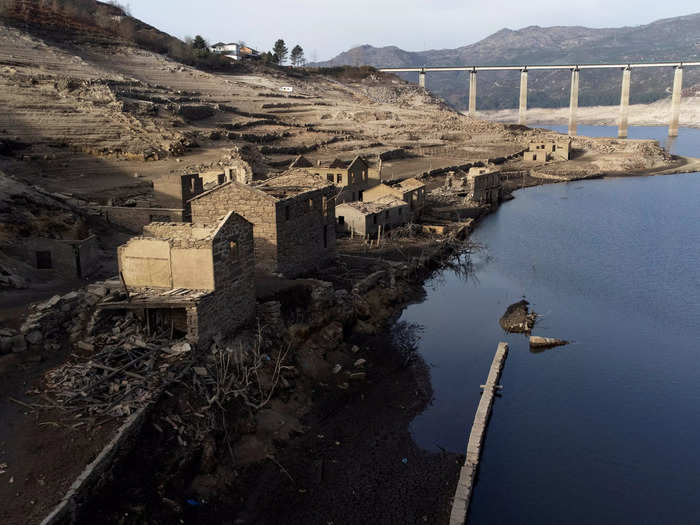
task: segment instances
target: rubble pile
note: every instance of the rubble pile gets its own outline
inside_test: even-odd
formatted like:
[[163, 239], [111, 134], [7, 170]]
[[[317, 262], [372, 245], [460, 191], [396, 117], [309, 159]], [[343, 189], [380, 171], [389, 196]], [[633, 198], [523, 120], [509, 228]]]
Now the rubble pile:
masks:
[[156, 397], [164, 386], [180, 376], [189, 367], [192, 346], [183, 340], [172, 344], [166, 334], [159, 334], [146, 338], [140, 333], [139, 325], [133, 316], [127, 315], [114, 324], [112, 331], [78, 342], [76, 346], [84, 355], [73, 354], [73, 359], [45, 373], [45, 390], [31, 392], [42, 396], [42, 402], [37, 405], [43, 408], [57, 408], [69, 415], [74, 420], [82, 420], [87, 418], [127, 416]]
[[40, 303], [33, 304], [19, 331], [5, 328], [0, 333], [0, 353], [21, 352], [31, 349], [44, 348], [50, 350], [57, 350], [61, 348], [67, 333], [70, 342], [77, 342], [81, 337], [84, 331], [89, 331], [94, 321], [93, 313], [95, 305], [109, 293], [109, 289], [101, 284], [97, 283], [85, 288], [70, 292], [62, 296], [56, 295], [45, 301]]

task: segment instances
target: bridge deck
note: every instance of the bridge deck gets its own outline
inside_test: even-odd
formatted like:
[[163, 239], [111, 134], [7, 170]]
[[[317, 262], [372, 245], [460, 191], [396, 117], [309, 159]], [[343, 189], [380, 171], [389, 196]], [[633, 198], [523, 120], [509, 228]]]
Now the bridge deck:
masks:
[[470, 66], [444, 66], [400, 67], [379, 68], [379, 71], [386, 72], [424, 72], [469, 71], [485, 71], [524, 70], [591, 69], [651, 68], [652, 67], [676, 67], [680, 66], [685, 67], [700, 66], [700, 62], [690, 62], [679, 61], [675, 62], [641, 63], [599, 64], [544, 65], [524, 65], [480, 66], [476, 65]]

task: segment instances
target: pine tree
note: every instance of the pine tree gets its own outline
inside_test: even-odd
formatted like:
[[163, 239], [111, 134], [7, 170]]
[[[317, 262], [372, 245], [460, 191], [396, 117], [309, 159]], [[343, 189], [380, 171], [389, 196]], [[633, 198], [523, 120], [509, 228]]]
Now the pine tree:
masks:
[[192, 45], [193, 49], [204, 49], [208, 48], [208, 46], [206, 40], [200, 35], [196, 35], [193, 41]]
[[300, 45], [296, 45], [292, 50], [290, 56], [291, 62], [293, 66], [303, 66], [305, 63], [304, 53], [303, 49]]
[[279, 65], [283, 64], [286, 60], [288, 55], [288, 49], [283, 39], [278, 39], [275, 43], [272, 51], [276, 61]]

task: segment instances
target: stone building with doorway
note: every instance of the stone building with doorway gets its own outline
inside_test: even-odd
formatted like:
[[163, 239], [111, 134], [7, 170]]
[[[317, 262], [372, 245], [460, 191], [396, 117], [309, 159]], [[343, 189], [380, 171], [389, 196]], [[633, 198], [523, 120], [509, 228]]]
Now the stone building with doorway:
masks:
[[66, 279], [87, 278], [99, 268], [100, 260], [100, 251], [97, 236], [89, 235], [81, 239], [56, 239], [40, 237], [27, 238], [17, 249], [8, 249], [8, 254], [18, 256], [48, 278], [55, 277]]
[[382, 183], [369, 189], [363, 193], [363, 202], [371, 202], [385, 196], [392, 196], [401, 200], [407, 203], [409, 208], [409, 214], [411, 218], [419, 217], [425, 204], [426, 191], [424, 183], [414, 178], [410, 178], [391, 185]]
[[528, 144], [528, 151], [523, 152], [523, 158], [524, 162], [542, 164], [551, 161], [555, 161], [570, 160], [571, 156], [571, 138], [561, 139], [562, 140], [552, 141], [532, 142]]
[[472, 167], [464, 179], [464, 185], [468, 193], [470, 200], [482, 204], [487, 203], [493, 205], [498, 204], [502, 198], [502, 184], [499, 172], [491, 167]]
[[162, 329], [183, 334], [192, 342], [207, 344], [216, 334], [229, 335], [255, 317], [255, 294], [254, 271], [253, 225], [236, 213], [230, 212], [219, 219], [202, 223], [152, 223], [144, 227], [143, 235], [132, 239], [118, 248], [119, 273], [128, 294], [127, 300], [104, 302], [99, 307], [105, 309], [135, 310], [149, 330]]
[[315, 165], [303, 156], [298, 156], [289, 167], [304, 169], [310, 174], [322, 177], [337, 188], [336, 203], [356, 201], [362, 201], [364, 191], [377, 184], [376, 180], [369, 177], [370, 166], [366, 159], [358, 155], [352, 161], [344, 161], [337, 158], [330, 163], [326, 164], [319, 163]]
[[394, 227], [405, 224], [410, 218], [408, 203], [391, 195], [387, 195], [370, 202], [363, 202], [357, 201], [340, 204], [336, 206], [337, 225], [340, 232], [349, 232], [362, 236], [376, 236], [381, 228], [382, 234]]
[[320, 176], [311, 175], [302, 169], [291, 169], [275, 178], [271, 178], [254, 185], [245, 185], [230, 181], [195, 197], [189, 202], [193, 221], [205, 222], [233, 210], [253, 224], [254, 230], [256, 265], [261, 271], [280, 274], [286, 277], [294, 277], [308, 273], [327, 264], [335, 255], [335, 187]]

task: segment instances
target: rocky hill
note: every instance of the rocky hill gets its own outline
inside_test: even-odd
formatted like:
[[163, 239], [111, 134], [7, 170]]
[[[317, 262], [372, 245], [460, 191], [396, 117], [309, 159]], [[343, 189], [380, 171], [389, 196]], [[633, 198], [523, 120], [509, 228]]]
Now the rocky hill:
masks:
[[[694, 61], [700, 60], [700, 13], [686, 16], [660, 20], [647, 25], [632, 27], [597, 29], [581, 27], [528, 27], [518, 30], [503, 29], [479, 42], [454, 49], [431, 50], [420, 52], [408, 52], [393, 46], [378, 48], [367, 45], [354, 48], [318, 66], [369, 65], [377, 67], [480, 65], [592, 63], [677, 60]], [[519, 88], [517, 72], [484, 72], [479, 74], [478, 107], [482, 109], [495, 109], [515, 107]], [[529, 106], [554, 107], [568, 104], [569, 90], [569, 77], [566, 71], [531, 71], [529, 79]], [[581, 76], [580, 105], [607, 105], [619, 103], [620, 74], [616, 71], [585, 71]], [[633, 71], [631, 103], [648, 103], [667, 96], [672, 79], [672, 71]], [[466, 107], [467, 85], [466, 73], [446, 73], [428, 74], [428, 87], [455, 107], [462, 109]], [[686, 72], [686, 86], [700, 82], [700, 69], [694, 68]], [[405, 78], [415, 81], [415, 74], [405, 74]]]

